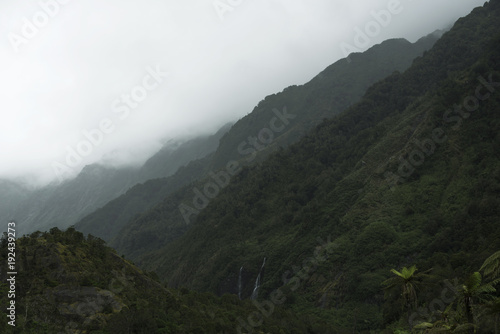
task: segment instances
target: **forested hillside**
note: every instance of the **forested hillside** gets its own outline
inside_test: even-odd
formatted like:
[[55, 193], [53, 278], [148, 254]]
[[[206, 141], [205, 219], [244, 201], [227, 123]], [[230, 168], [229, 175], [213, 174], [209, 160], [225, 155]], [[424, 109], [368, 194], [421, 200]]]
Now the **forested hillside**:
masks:
[[[437, 38], [434, 33], [412, 44], [402, 39], [389, 40], [368, 50], [364, 53], [351, 55], [351, 63], [343, 59], [330, 66], [305, 85], [290, 87], [279, 93], [266, 98], [248, 115], [236, 123], [221, 140], [219, 147], [213, 156], [194, 162], [186, 169], [181, 169], [171, 178], [147, 182], [144, 186], [138, 187], [82, 220], [76, 227], [83, 231], [93, 231], [92, 227], [118, 251], [136, 260], [139, 255], [158, 248], [183, 234], [194, 216], [178, 208], [183, 203], [191, 207], [192, 212], [198, 211], [192, 204], [199, 188], [202, 192], [207, 182], [213, 182], [213, 173], [221, 167], [225, 170], [234, 162], [240, 166], [251, 164], [262, 161], [280, 146], [286, 146], [296, 141], [325, 118], [337, 114], [358, 100], [370, 85], [395, 71], [401, 71], [409, 67], [415, 58], [433, 45]], [[102, 227], [107, 227], [106, 234], [101, 234]], [[260, 134], [266, 128], [269, 134]], [[258, 138], [264, 138], [261, 143]]]
[[[26, 105], [7, 119], [10, 133], [20, 132], [6, 147], [14, 162], [5, 169], [7, 177], [22, 175], [24, 182], [0, 180], [0, 217], [7, 232], [0, 235], [0, 334], [154, 334], [158, 333], [275, 334], [429, 334], [434, 333], [499, 334], [500, 326], [500, 0], [489, 0], [444, 31], [437, 31], [412, 43], [404, 39], [390, 39], [332, 64], [304, 84], [290, 86], [261, 100], [245, 117], [206, 135], [247, 104], [250, 96], [290, 77], [272, 74], [294, 66], [293, 77], [300, 77], [325, 56], [324, 36], [341, 35], [344, 25], [369, 5], [344, 4], [334, 20], [326, 4], [310, 7], [275, 0], [260, 10], [281, 28], [272, 32], [265, 20], [253, 21], [251, 5], [215, 27], [203, 11], [193, 16], [192, 5], [119, 3], [116, 19], [114, 5], [91, 17], [107, 42], [84, 35], [87, 31], [72, 26], [70, 39], [90, 41], [84, 55], [67, 51], [64, 36], [46, 37], [43, 50], [63, 50], [63, 55], [78, 55], [75, 60], [46, 52], [31, 80], [18, 66], [11, 77], [14, 101], [18, 84], [27, 86]], [[29, 142], [28, 131], [41, 142], [26, 151], [50, 160], [51, 141], [40, 140], [39, 132], [63, 143], [66, 132], [79, 136], [73, 129], [110, 110], [86, 108], [116, 93], [121, 97], [113, 101], [111, 111], [122, 120], [144, 100], [143, 108], [94, 153], [103, 152], [101, 162], [84, 167], [76, 177], [39, 188], [26, 182], [47, 177], [37, 164], [18, 163], [27, 155], [16, 148]], [[425, 25], [441, 25], [473, 5], [416, 5], [404, 13], [402, 4], [391, 1], [386, 9], [372, 10], [365, 28], [367, 43], [382, 36], [413, 36]], [[105, 157], [151, 144], [154, 138], [164, 147], [143, 164], [145, 157], [133, 157], [127, 167], [118, 167]], [[87, 138], [75, 146], [80, 155], [88, 156], [115, 127], [111, 118], [104, 118], [92, 141], [89, 129], [81, 132]], [[171, 72], [148, 66], [146, 76], [123, 91], [133, 65], [168, 56]], [[34, 23], [23, 17], [22, 36], [42, 19], [55, 16], [61, 8], [53, 3], [32, 16]], [[70, 24], [93, 12], [93, 6], [84, 7], [60, 20]], [[66, 111], [66, 98], [76, 107], [61, 124], [61, 134], [49, 131]], [[164, 131], [202, 133], [197, 136], [162, 141]], [[114, 52], [128, 46], [141, 47], [117, 61]], [[25, 110], [35, 128], [23, 127], [17, 116]], [[79, 88], [75, 97], [69, 89], [62, 97], [59, 82]], [[268, 49], [271, 40], [278, 43], [272, 58], [260, 58]], [[6, 6], [6, 10], [20, 13], [30, 6]], [[48, 82], [53, 84], [46, 92], [37, 85]], [[220, 19], [223, 3], [213, 4]], [[238, 6], [229, 1], [227, 15]], [[165, 90], [152, 91], [165, 80]], [[297, 60], [311, 59], [299, 69]], [[22, 47], [37, 48], [41, 40]], [[356, 39], [365, 33], [355, 26]], [[105, 47], [110, 56], [94, 51]], [[49, 71], [57, 81], [44, 78]], [[83, 79], [79, 64], [86, 64]], [[425, 18], [418, 13], [436, 11]], [[11, 44], [16, 33], [8, 33]], [[129, 18], [137, 23], [130, 29]]]
[[[100, 207], [93, 211], [87, 211], [86, 214], [77, 225], [78, 229], [85, 233], [91, 233], [108, 241], [110, 235], [115, 235], [121, 228], [120, 222], [126, 222], [135, 214], [151, 206], [176, 189], [195, 178], [202, 170], [199, 162], [212, 154], [218, 146], [220, 138], [229, 130], [232, 124], [226, 124], [213, 135], [196, 138], [177, 144], [173, 143], [165, 145], [162, 149], [144, 163], [140, 169], [133, 171], [128, 179], [120, 181], [127, 185], [126, 190], [121, 192], [118, 196], [109, 197], [104, 201], [99, 202], [104, 208]], [[105, 219], [110, 224], [103, 224], [101, 219]], [[165, 178], [171, 175], [176, 175], [170, 179]], [[122, 209], [117, 211], [116, 206]], [[104, 186], [108, 186], [108, 181]], [[192, 160], [196, 162], [191, 164]]]
[[[206, 207], [183, 237], [159, 250], [144, 255], [140, 260], [142, 267], [154, 270], [172, 286], [185, 286], [191, 289], [221, 293], [237, 291], [240, 268], [243, 267], [243, 296], [250, 297], [264, 257], [266, 261], [260, 296], [265, 299], [270, 293], [284, 284], [288, 288], [287, 305], [292, 309], [321, 316], [339, 328], [362, 331], [394, 326], [407, 315], [399, 303], [399, 294], [388, 294], [385, 299], [381, 284], [392, 275], [390, 270], [415, 265], [422, 272], [432, 269], [435, 280], [430, 288], [420, 292], [420, 297], [413, 307], [426, 305], [441, 292], [444, 278], [464, 280], [480, 268], [484, 260], [498, 249], [500, 233], [497, 227], [500, 216], [500, 118], [500, 87], [500, 1], [491, 1], [461, 20], [404, 73], [396, 73], [372, 86], [361, 101], [338, 116], [324, 122], [296, 144], [273, 155], [262, 164], [242, 170]], [[326, 261], [310, 261], [315, 249], [328, 240], [330, 255]], [[473, 321], [457, 307], [456, 323], [461, 324]], [[143, 215], [140, 226], [148, 224]], [[162, 212], [158, 207], [157, 212], [160, 222]], [[490, 323], [481, 325], [492, 329]]]
[[[54, 228], [47, 232], [37, 232], [16, 241], [17, 274], [15, 278], [15, 291], [10, 285], [12, 276], [7, 274], [8, 240], [5, 236], [1, 238], [0, 301], [2, 318], [7, 319], [0, 322], [0, 333], [46, 334], [63, 333], [121, 334], [126, 333], [229, 333], [245, 331], [244, 319], [255, 312], [255, 306], [249, 301], [241, 301], [235, 296], [227, 295], [220, 298], [208, 293], [196, 293], [185, 289], [177, 290], [168, 289], [158, 282], [155, 273], [144, 273], [129, 262], [120, 257], [100, 239], [90, 236], [86, 237], [72, 227], [64, 231]], [[278, 306], [272, 308], [272, 318], [260, 327], [263, 331], [276, 333], [330, 333], [327, 324], [318, 319], [302, 317]], [[261, 321], [259, 317], [255, 317], [256, 322]], [[7, 306], [14, 310], [13, 314]], [[6, 317], [14, 314], [14, 318]], [[8, 325], [8, 321], [16, 326]]]
[[[392, 39], [375, 46], [363, 53], [353, 53], [348, 59], [342, 59], [331, 65], [306, 84], [298, 86], [290, 86], [280, 93], [268, 96], [258, 104], [250, 114], [238, 121], [228, 133], [222, 138], [211, 164], [212, 171], [226, 167], [227, 161], [236, 160], [241, 160], [243, 156], [248, 155], [248, 149], [252, 147], [260, 152], [265, 150], [261, 146], [275, 148], [288, 145], [296, 141], [317, 125], [325, 118], [329, 118], [341, 112], [358, 101], [370, 86], [395, 71], [404, 71], [411, 65], [414, 59], [433, 46], [441, 32], [436, 32], [418, 40], [413, 44], [404, 39]], [[271, 145], [261, 141], [261, 131], [266, 128], [273, 128], [271, 121], [276, 115], [275, 109], [281, 111], [285, 107], [288, 114], [293, 115], [284, 129], [275, 133]], [[257, 144], [253, 144], [249, 137], [259, 137]], [[262, 154], [262, 159], [267, 154]]]

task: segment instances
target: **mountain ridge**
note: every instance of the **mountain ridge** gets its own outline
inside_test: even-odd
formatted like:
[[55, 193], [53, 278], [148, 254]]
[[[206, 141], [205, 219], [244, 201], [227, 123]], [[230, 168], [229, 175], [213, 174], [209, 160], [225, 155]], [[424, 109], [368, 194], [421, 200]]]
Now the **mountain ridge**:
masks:
[[[134, 249], [133, 253], [127, 250], [128, 245], [144, 245], [149, 250], [184, 233], [191, 218], [182, 215], [179, 205], [186, 205], [193, 208], [193, 190], [201, 189], [212, 179], [209, 172], [219, 173], [218, 166], [224, 169], [233, 162], [240, 167], [259, 162], [281, 146], [286, 146], [294, 142], [323, 119], [339, 112], [362, 94], [369, 84], [390, 74], [395, 70], [407, 68], [415, 58], [436, 41], [436, 37], [428, 36], [413, 44], [403, 39], [389, 40], [368, 50], [365, 54], [353, 55], [351, 63], [341, 60], [331, 65], [305, 85], [288, 87], [283, 92], [266, 97], [252, 112], [234, 124], [230, 130], [221, 138], [220, 144], [213, 156], [198, 163], [192, 162], [191, 166], [199, 165], [198, 174], [180, 188], [168, 188], [179, 191], [170, 196], [168, 192], [155, 190], [155, 186], [164, 189], [163, 183], [176, 183], [176, 180], [187, 180], [186, 171], [181, 170], [169, 179], [162, 181], [151, 181], [144, 190], [134, 189], [133, 193], [121, 197], [102, 209], [85, 218], [76, 225], [78, 229], [88, 233], [105, 225], [113, 225], [112, 234], [118, 229], [120, 233], [111, 236], [98, 234], [119, 251], [136, 260], [136, 255], [144, 250]], [[138, 203], [140, 199], [150, 196], [153, 192], [157, 202], [150, 206], [149, 211]], [[132, 214], [122, 215], [131, 206], [138, 208], [136, 217]], [[166, 195], [176, 199], [162, 207], [161, 201], [168, 202]], [[368, 76], [364, 75], [368, 68], [375, 68]], [[160, 219], [162, 212], [169, 216]], [[336, 97], [342, 97], [340, 101], [335, 101]], [[312, 103], [308, 108], [300, 107]], [[285, 114], [291, 118], [283, 120]], [[264, 142], [259, 142], [259, 135]], [[301, 103], [291, 103], [297, 100]]]
[[136, 184], [152, 178], [164, 177], [173, 174], [176, 170], [189, 162], [203, 157], [216, 149], [220, 138], [229, 128], [232, 123], [228, 123], [222, 127], [214, 134], [191, 139], [184, 139], [168, 143], [158, 152], [150, 158], [140, 167], [115, 167], [97, 164], [85, 166], [75, 178], [58, 183], [53, 183], [41, 188], [32, 189], [15, 186], [23, 189], [23, 196], [15, 197], [16, 192], [10, 187], [0, 185], [0, 193], [6, 193], [8, 204], [4, 210], [0, 210], [0, 218], [6, 221], [17, 220], [20, 234], [28, 233], [38, 230], [45, 230], [55, 226], [65, 228], [76, 223], [82, 218], [125, 192]]
[[[500, 10], [497, 0], [475, 9], [466, 17], [461, 19], [422, 57], [416, 59], [406, 72], [394, 74], [370, 87], [361, 101], [338, 116], [324, 122], [297, 143], [273, 155], [261, 164], [244, 169], [201, 211], [193, 225], [183, 236], [159, 250], [154, 250], [135, 260], [144, 268], [153, 269], [172, 286], [182, 285], [192, 289], [217, 293], [235, 293], [239, 268], [246, 268], [248, 277], [257, 276], [262, 259], [266, 257], [266, 277], [261, 293], [267, 295], [282, 284], [282, 273], [301, 272], [300, 266], [316, 243], [315, 239], [330, 237], [338, 246], [327, 263], [318, 264], [313, 274], [303, 274], [304, 290], [289, 292], [293, 300], [301, 300], [301, 311], [309, 305], [311, 313], [321, 314], [349, 328], [357, 315], [367, 320], [358, 327], [362, 330], [382, 328], [402, 316], [391, 305], [396, 299], [384, 300], [380, 286], [392, 269], [416, 263], [424, 270], [432, 267], [446, 277], [466, 272], [467, 268], [478, 267], [488, 254], [493, 253], [500, 237], [494, 226], [500, 215], [498, 195], [500, 187], [499, 130], [498, 112], [500, 96], [492, 91], [499, 80]], [[386, 172], [396, 173], [403, 163], [412, 160], [416, 161], [405, 182], [393, 183]], [[411, 156], [418, 146], [424, 152], [431, 152], [420, 145], [428, 138], [437, 138], [436, 153], [424, 155], [423, 162]], [[479, 88], [490, 90], [489, 98], [475, 106], [467, 105]], [[453, 106], [459, 104], [476, 112], [457, 114]], [[249, 297], [253, 288], [247, 280], [243, 296]], [[331, 306], [318, 307], [318, 299]]]

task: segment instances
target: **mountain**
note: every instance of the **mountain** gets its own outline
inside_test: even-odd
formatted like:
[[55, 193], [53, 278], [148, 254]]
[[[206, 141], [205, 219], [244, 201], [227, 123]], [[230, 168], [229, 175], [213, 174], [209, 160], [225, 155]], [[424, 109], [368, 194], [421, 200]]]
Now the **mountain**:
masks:
[[[497, 333], [499, 325], [500, 241], [500, 114], [500, 0], [492, 0], [459, 21], [404, 71], [392, 71], [367, 87], [356, 102], [346, 102], [345, 110], [323, 109], [334, 102], [328, 80], [316, 82], [317, 88], [308, 91], [306, 84], [267, 98], [220, 139], [218, 150], [177, 170], [174, 177], [151, 180], [135, 187], [78, 223], [110, 236], [117, 251], [109, 249], [100, 238], [80, 233], [71, 227], [64, 231], [54, 228], [9, 242], [6, 233], [0, 241], [0, 303], [5, 316], [11, 317], [16, 306], [16, 329], [1, 321], [1, 332], [50, 333], [376, 333], [438, 332]], [[405, 48], [405, 41], [395, 40], [384, 44]], [[124, 252], [144, 270], [118, 256]], [[89, 179], [96, 178], [99, 170], [88, 169]], [[316, 116], [332, 111], [319, 123]], [[14, 278], [16, 299], [10, 297]], [[388, 60], [380, 58], [381, 67]]]
[[[360, 102], [338, 115], [323, 122], [300, 141], [272, 155], [260, 164], [242, 169], [201, 211], [181, 237], [165, 244], [163, 248], [140, 254], [137, 249], [149, 249], [142, 242], [156, 244], [153, 225], [167, 235], [169, 229], [164, 225], [184, 190], [170, 196], [161, 204], [136, 219], [132, 232], [138, 237], [147, 233], [155, 238], [120, 243], [119, 252], [127, 250], [143, 269], [153, 270], [172, 287], [181, 286], [200, 291], [219, 293], [236, 293], [241, 276], [244, 298], [252, 297], [255, 289], [254, 278], [260, 276], [265, 258], [265, 270], [258, 296], [264, 300], [277, 290], [286, 295], [289, 309], [327, 319], [332, 326], [349, 332], [378, 331], [397, 324], [405, 316], [398, 302], [401, 292], [385, 298], [381, 287], [394, 268], [409, 267], [414, 264], [423, 271], [433, 268], [436, 277], [464, 277], [499, 248], [500, 231], [497, 227], [500, 216], [500, 120], [498, 112], [500, 108], [500, 1], [494, 0], [475, 10], [457, 23], [404, 73], [395, 73], [370, 87]], [[444, 287], [438, 283], [424, 291], [419, 306], [425, 307]]]
[[18, 224], [19, 233], [28, 233], [37, 230], [47, 230], [55, 226], [63, 228], [74, 224], [83, 217], [115, 198], [123, 194], [131, 187], [138, 183], [154, 178], [166, 177], [176, 172], [176, 170], [193, 160], [197, 160], [215, 151], [223, 134], [229, 129], [231, 124], [227, 124], [216, 133], [187, 140], [170, 141], [140, 168], [120, 168], [108, 167], [97, 164], [85, 166], [76, 178], [64, 182], [60, 184], [53, 184], [34, 190], [19, 190], [23, 188], [11, 182], [3, 182], [0, 186], [0, 194], [5, 193], [8, 198], [6, 209], [0, 210], [1, 215], [0, 219], [5, 221], [16, 220]]
[[[244, 155], [248, 161], [254, 158], [253, 150], [262, 153], [267, 148], [285, 147], [301, 138], [324, 119], [334, 116], [359, 101], [369, 87], [373, 84], [396, 71], [402, 72], [412, 64], [413, 60], [432, 47], [440, 34], [436, 32], [418, 40], [413, 44], [404, 39], [391, 39], [373, 47], [363, 53], [353, 53], [348, 58], [342, 59], [331, 65], [307, 83], [300, 86], [291, 86], [279, 93], [268, 96], [257, 105], [250, 114], [238, 121], [222, 139], [211, 164], [211, 170], [217, 170], [226, 167], [227, 163], [232, 160], [240, 161]], [[261, 159], [268, 155], [261, 153]], [[273, 122], [276, 117], [277, 121]]]
[[141, 182], [153, 179], [162, 178], [173, 175], [180, 167], [184, 166], [190, 162], [196, 160], [203, 158], [216, 150], [223, 135], [230, 130], [232, 123], [228, 123], [223, 126], [215, 133], [211, 135], [200, 136], [183, 142], [174, 142], [173, 145], [166, 145], [143, 165], [140, 170], [137, 179]]
[[[246, 331], [245, 327], [252, 328], [244, 321], [257, 310], [251, 301], [241, 301], [235, 296], [227, 295], [219, 298], [211, 294], [191, 292], [185, 289], [177, 290], [168, 289], [158, 282], [153, 273], [145, 273], [119, 256], [100, 239], [90, 236], [86, 237], [72, 228], [62, 231], [53, 227], [49, 232], [38, 232], [17, 240], [15, 248], [17, 260], [14, 265], [18, 274], [10, 274], [11, 269], [7, 269], [8, 241], [5, 237], [1, 239], [0, 264], [0, 302], [2, 306], [0, 328], [1, 333], [51, 333], [108, 333], [112, 334], [133, 333], [232, 333]], [[268, 319], [258, 327], [267, 332], [334, 333], [327, 329], [327, 325], [319, 319], [314, 321], [285, 310], [278, 305], [271, 308], [262, 308]], [[261, 314], [257, 312], [255, 323], [260, 322]]]
[[5, 180], [0, 180], [0, 211], [3, 217], [0, 219], [4, 222], [8, 221], [10, 217], [14, 217], [15, 213], [15, 209], [24, 201], [30, 196], [31, 190], [16, 183], [11, 181]]
[[[414, 59], [432, 46], [438, 38], [433, 34], [413, 44], [403, 39], [390, 40], [374, 47], [363, 53], [351, 55], [351, 62], [341, 60], [330, 66], [306, 84], [287, 88], [283, 92], [266, 97], [251, 113], [238, 121], [231, 128], [221, 139], [220, 144], [213, 156], [194, 162], [167, 179], [150, 181], [136, 187], [80, 221], [75, 227], [86, 233], [93, 233], [107, 241], [121, 252], [136, 259], [138, 255], [161, 246], [183, 234], [187, 228], [186, 220], [178, 209], [181, 203], [192, 205], [193, 189], [201, 189], [212, 178], [211, 173], [227, 167], [228, 163], [235, 160], [239, 165], [251, 164], [262, 160], [280, 146], [286, 146], [296, 141], [325, 118], [339, 113], [359, 99], [370, 85], [396, 71], [401, 71], [409, 67]], [[167, 195], [171, 196], [164, 200]]]
[[17, 221], [19, 232], [23, 234], [38, 230], [47, 230], [54, 226], [67, 227], [77, 220], [82, 214], [95, 209], [100, 203], [104, 203], [110, 199], [119, 195], [132, 185], [130, 181], [135, 173], [134, 169], [129, 168], [121, 169], [110, 168], [99, 165], [89, 165], [84, 168], [75, 179], [69, 180], [58, 185], [52, 184], [33, 191], [26, 199], [19, 204], [14, 214], [8, 218]]
[[196, 180], [197, 176], [202, 175], [206, 172], [207, 165], [213, 153], [204, 158], [190, 162], [188, 165], [181, 167], [172, 177], [149, 180], [141, 184], [138, 184], [131, 188], [124, 194], [112, 200], [102, 207], [82, 218], [75, 226], [80, 231], [86, 234], [91, 233], [109, 242], [134, 217], [138, 217], [141, 212], [153, 207], [160, 202], [168, 195], [175, 191]]

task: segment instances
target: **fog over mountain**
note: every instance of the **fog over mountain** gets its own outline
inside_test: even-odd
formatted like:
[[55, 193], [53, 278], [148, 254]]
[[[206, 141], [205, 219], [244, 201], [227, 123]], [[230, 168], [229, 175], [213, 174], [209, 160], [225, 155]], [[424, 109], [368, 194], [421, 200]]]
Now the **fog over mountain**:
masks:
[[332, 334], [337, 333], [500, 333], [500, 112], [500, 0], [476, 1], [381, 0], [337, 1], [260, 0], [120, 1], [25, 0], [0, 3], [0, 109], [3, 115], [0, 125], [0, 257], [0, 333], [148, 333], [274, 333]]
[[0, 85], [2, 121], [0, 127], [0, 178], [26, 181], [38, 185], [74, 176], [86, 165], [97, 162], [115, 166], [138, 165], [160, 149], [163, 142], [172, 138], [212, 133], [228, 121], [235, 120], [247, 114], [264, 96], [280, 91], [288, 85], [305, 83], [328, 65], [354, 51], [364, 51], [371, 46], [389, 38], [402, 37], [412, 42], [424, 35], [447, 26], [485, 1], [378, 1], [368, 0], [346, 1], [319, 0], [313, 3], [298, 0], [250, 1], [138, 1], [124, 0], [97, 1], [41, 0], [0, 3]]

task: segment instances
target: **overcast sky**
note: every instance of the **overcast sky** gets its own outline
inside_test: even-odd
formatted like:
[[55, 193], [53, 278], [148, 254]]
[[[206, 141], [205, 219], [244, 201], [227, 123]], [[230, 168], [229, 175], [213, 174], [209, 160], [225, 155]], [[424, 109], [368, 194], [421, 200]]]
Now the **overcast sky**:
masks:
[[413, 42], [420, 37], [449, 25], [485, 2], [474, 0], [400, 0], [400, 5], [393, 8], [395, 0], [112, 0], [37, 0], [0, 1], [0, 178], [26, 178], [43, 184], [63, 175], [67, 177], [76, 173], [87, 164], [104, 160], [112, 164], [140, 163], [160, 148], [162, 140], [182, 135], [212, 132], [228, 121], [235, 120], [249, 113], [260, 100], [290, 85], [305, 83], [326, 67], [344, 56], [340, 45], [355, 45], [355, 30], [373, 27], [372, 11], [393, 10], [390, 20], [371, 31], [370, 46], [387, 39], [404, 37]]

